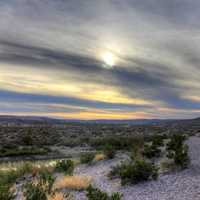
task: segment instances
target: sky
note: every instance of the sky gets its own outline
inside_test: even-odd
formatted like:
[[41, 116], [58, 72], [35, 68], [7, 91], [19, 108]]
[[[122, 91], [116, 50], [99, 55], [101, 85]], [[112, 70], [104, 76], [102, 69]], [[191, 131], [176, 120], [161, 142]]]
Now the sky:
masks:
[[6, 115], [45, 116], [57, 118], [76, 119], [139, 119], [160, 118], [164, 119], [173, 118], [193, 118], [200, 117], [200, 1], [195, 0], [85, 0], [0, 0], [0, 115]]

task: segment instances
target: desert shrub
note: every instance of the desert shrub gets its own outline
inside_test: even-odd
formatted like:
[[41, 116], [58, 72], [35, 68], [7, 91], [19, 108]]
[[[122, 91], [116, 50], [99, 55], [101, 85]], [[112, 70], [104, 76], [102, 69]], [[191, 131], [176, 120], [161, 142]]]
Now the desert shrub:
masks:
[[186, 139], [184, 135], [176, 134], [174, 135], [173, 135], [167, 145], [167, 149], [168, 153], [167, 152], [167, 157], [173, 159], [175, 164], [180, 167], [182, 168], [186, 168], [188, 166], [189, 162], [188, 150], [188, 146], [185, 144], [184, 143], [185, 139]]
[[33, 145], [33, 139], [32, 130], [31, 129], [27, 130], [27, 131], [21, 138], [22, 141], [24, 145]]
[[91, 164], [95, 157], [95, 153], [89, 152], [90, 153], [85, 153], [81, 154], [81, 155], [80, 159], [81, 163], [86, 164]]
[[118, 193], [113, 193], [110, 197], [106, 192], [102, 192], [100, 189], [96, 188], [95, 188], [90, 185], [87, 189], [87, 191], [86, 196], [87, 196], [89, 200], [121, 200], [121, 195]]
[[133, 160], [138, 160], [143, 159], [143, 153], [144, 143], [142, 142], [143, 143], [138, 143], [133, 145], [130, 150], [130, 158]]
[[129, 183], [134, 184], [136, 184], [140, 182], [149, 180], [154, 179], [156, 179], [158, 175], [158, 169], [154, 164], [147, 162], [143, 160], [138, 160], [133, 163], [123, 163], [115, 168], [113, 168], [109, 174], [110, 178], [118, 176], [122, 179], [121, 180], [122, 185]]
[[165, 135], [161, 135], [157, 134], [153, 136], [152, 140], [152, 144], [153, 146], [160, 147], [164, 146], [164, 139], [167, 137]]
[[157, 146], [152, 143], [151, 145], [148, 144], [144, 145], [143, 155], [148, 158], [151, 159], [149, 158], [159, 157], [161, 154], [161, 150], [157, 147], [159, 146]]
[[35, 184], [32, 182], [28, 183], [25, 186], [24, 197], [25, 195], [26, 200], [47, 200], [46, 190], [45, 189], [41, 183]]
[[55, 166], [56, 171], [63, 172], [68, 175], [72, 175], [74, 170], [74, 164], [72, 160], [61, 160], [63, 161], [58, 161], [56, 164], [56, 168]]
[[45, 186], [46, 191], [50, 194], [52, 190], [53, 185], [55, 181], [55, 179], [51, 173], [47, 170], [43, 170], [39, 173], [39, 177], [41, 184], [41, 186], [42, 184], [44, 188]]
[[48, 170], [43, 170], [41, 171], [40, 171], [36, 180], [37, 181], [31, 181], [31, 182], [26, 184], [25, 187], [24, 195], [26, 199], [27, 200], [47, 200], [47, 193], [49, 194], [53, 193], [52, 189], [55, 179], [52, 175]]
[[113, 166], [111, 170], [108, 175], [109, 178], [111, 179], [116, 178], [120, 178], [120, 174], [122, 170], [126, 167], [128, 163], [124, 162], [119, 165]]
[[14, 192], [11, 191], [9, 186], [5, 185], [0, 185], [0, 200], [14, 200], [15, 198]]
[[109, 144], [105, 145], [104, 152], [104, 153], [108, 159], [113, 159], [115, 157], [116, 151], [112, 145]]

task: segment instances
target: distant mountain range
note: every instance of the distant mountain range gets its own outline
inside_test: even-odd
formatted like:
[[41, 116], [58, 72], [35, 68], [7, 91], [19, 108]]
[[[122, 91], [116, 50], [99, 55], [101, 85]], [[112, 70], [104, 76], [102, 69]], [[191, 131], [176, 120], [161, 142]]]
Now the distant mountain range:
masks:
[[200, 122], [200, 118], [184, 120], [170, 119], [143, 119], [123, 120], [85, 120], [65, 119], [57, 119], [45, 117], [29, 116], [12, 116], [0, 115], [0, 124], [46, 124], [50, 124], [54, 125], [58, 124], [75, 123], [80, 123], [99, 124], [119, 124], [138, 125], [156, 125], [164, 123], [169, 123], [173, 122], [175, 123], [182, 122], [186, 123], [195, 122]]

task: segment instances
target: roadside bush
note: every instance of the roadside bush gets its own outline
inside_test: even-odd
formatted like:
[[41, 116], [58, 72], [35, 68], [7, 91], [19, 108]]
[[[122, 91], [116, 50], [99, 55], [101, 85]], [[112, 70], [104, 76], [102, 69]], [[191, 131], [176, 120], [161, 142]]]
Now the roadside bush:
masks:
[[87, 191], [86, 195], [88, 198], [88, 200], [121, 200], [122, 195], [121, 195], [118, 193], [114, 193], [110, 196], [106, 193], [101, 191], [100, 189], [96, 188], [95, 188], [90, 185], [87, 189]]
[[72, 160], [61, 160], [63, 161], [58, 161], [56, 164], [55, 170], [61, 172], [63, 172], [68, 175], [72, 175], [74, 170], [74, 164]]
[[108, 144], [107, 144], [104, 149], [104, 153], [108, 159], [113, 159], [115, 156], [116, 152], [113, 146]]
[[85, 153], [81, 154], [80, 160], [82, 164], [91, 164], [95, 157], [95, 153], [90, 153], [92, 152], [88, 153]]
[[117, 176], [121, 178], [121, 181], [122, 185], [130, 183], [131, 184], [136, 184], [140, 182], [149, 180], [153, 179], [157, 179], [158, 173], [158, 169], [154, 164], [147, 162], [143, 160], [138, 160], [133, 163], [123, 163], [120, 165], [112, 169], [112, 170], [109, 174], [110, 178], [117, 177]]
[[168, 154], [167, 152], [167, 157], [173, 159], [175, 164], [183, 169], [187, 167], [189, 163], [188, 148], [189, 147], [185, 144], [184, 143], [185, 139], [186, 139], [184, 135], [177, 134], [172, 136], [168, 144], [167, 143], [167, 148]]

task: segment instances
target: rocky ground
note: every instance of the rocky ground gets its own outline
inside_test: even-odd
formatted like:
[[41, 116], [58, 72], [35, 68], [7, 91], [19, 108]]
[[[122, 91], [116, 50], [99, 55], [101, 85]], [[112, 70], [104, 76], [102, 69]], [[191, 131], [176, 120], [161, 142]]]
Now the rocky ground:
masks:
[[[157, 181], [152, 181], [131, 186], [121, 186], [119, 180], [114, 180], [110, 181], [107, 177], [107, 174], [112, 166], [120, 162], [120, 157], [117, 158], [111, 161], [102, 161], [100, 164], [88, 167], [84, 166], [81, 166], [76, 169], [76, 174], [91, 176], [93, 180], [94, 185], [98, 187], [104, 191], [111, 193], [112, 192], [120, 192], [123, 196], [124, 200], [200, 200], [200, 138], [196, 137], [191, 137], [188, 141], [189, 149], [189, 153], [191, 160], [191, 164], [189, 168], [183, 171], [179, 172], [162, 175], [161, 174]], [[76, 192], [75, 195], [77, 200], [86, 200], [84, 192]]]
[[[189, 146], [189, 154], [191, 159], [191, 163], [188, 169], [184, 170], [180, 172], [176, 172], [160, 175], [157, 181], [151, 181], [130, 186], [121, 186], [120, 179], [110, 180], [106, 177], [108, 173], [112, 167], [118, 164], [123, 160], [129, 159], [125, 154], [118, 154], [115, 159], [111, 160], [100, 161], [93, 165], [79, 165], [75, 170], [75, 175], [79, 175], [83, 176], [92, 177], [92, 184], [100, 189], [109, 193], [116, 192], [123, 194], [123, 200], [200, 200], [200, 138], [194, 136], [189, 138], [187, 142]], [[85, 192], [84, 191], [80, 192], [74, 192], [74, 196], [76, 200], [86, 200]], [[17, 200], [20, 200], [19, 195]]]

